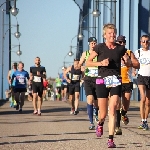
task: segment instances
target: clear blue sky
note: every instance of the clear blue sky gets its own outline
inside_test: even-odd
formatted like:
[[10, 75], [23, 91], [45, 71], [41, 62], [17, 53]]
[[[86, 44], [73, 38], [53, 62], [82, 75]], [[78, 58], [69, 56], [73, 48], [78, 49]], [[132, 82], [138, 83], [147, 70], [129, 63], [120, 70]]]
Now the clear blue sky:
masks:
[[[12, 57], [12, 61], [18, 61], [21, 59], [25, 64], [25, 70], [29, 71], [30, 66], [34, 65], [34, 58], [38, 55], [41, 59], [41, 65], [46, 67], [48, 77], [57, 77], [58, 69], [61, 73], [61, 69], [59, 69], [63, 64], [64, 58], [70, 50], [70, 46], [71, 40], [77, 34], [78, 28], [79, 22], [78, 24], [79, 16], [79, 9], [73, 0], [17, 0], [17, 8], [19, 8], [19, 13], [17, 16], [21, 34], [20, 41], [21, 48], [22, 54], [20, 58], [14, 53], [11, 53]], [[18, 41], [12, 34], [12, 45], [18, 45]], [[65, 60], [68, 62], [72, 62], [75, 56], [69, 57], [68, 55]], [[12, 24], [16, 25], [16, 19], [12, 15], [11, 20]], [[76, 46], [76, 37], [72, 42], [72, 46]], [[12, 33], [16, 32], [16, 28], [12, 28]], [[18, 47], [11, 50], [13, 51], [17, 51]], [[77, 51], [73, 48], [73, 52]]]

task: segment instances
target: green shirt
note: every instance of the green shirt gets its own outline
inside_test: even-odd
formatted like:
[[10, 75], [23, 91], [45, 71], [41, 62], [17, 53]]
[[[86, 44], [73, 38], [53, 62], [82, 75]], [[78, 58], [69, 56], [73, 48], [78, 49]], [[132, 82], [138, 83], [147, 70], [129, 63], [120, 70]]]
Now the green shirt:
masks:
[[57, 77], [55, 80], [56, 84], [56, 87], [61, 87], [61, 79]]
[[[85, 75], [88, 76], [93, 77], [97, 77], [98, 75], [98, 67], [87, 67], [85, 70]], [[90, 50], [86, 51], [86, 55], [85, 59], [87, 62], [87, 60], [90, 54], [89, 51]], [[97, 55], [93, 60], [93, 62], [97, 62]]]

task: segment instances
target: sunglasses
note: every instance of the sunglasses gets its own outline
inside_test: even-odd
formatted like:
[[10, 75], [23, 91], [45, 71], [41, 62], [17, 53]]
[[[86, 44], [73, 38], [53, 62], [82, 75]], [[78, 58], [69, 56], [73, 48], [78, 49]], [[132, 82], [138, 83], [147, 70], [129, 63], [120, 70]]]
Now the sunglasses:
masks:
[[140, 41], [143, 43], [150, 43], [150, 41], [149, 40], [145, 41], [147, 40]]
[[120, 44], [124, 43], [125, 44], [127, 42], [119, 41], [117, 42]]

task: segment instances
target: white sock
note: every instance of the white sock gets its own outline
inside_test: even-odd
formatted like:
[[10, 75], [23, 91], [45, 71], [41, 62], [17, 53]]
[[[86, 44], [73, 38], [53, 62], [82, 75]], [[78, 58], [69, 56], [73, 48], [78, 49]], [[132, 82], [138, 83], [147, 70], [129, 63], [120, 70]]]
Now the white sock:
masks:
[[144, 120], [146, 119], [142, 119], [142, 122], [146, 121]]

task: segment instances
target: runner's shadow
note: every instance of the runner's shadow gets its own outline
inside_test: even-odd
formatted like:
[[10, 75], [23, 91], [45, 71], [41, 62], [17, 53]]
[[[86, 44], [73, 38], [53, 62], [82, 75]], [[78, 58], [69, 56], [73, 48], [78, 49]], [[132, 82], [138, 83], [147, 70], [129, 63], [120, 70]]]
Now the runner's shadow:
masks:
[[17, 144], [30, 143], [39, 143], [52, 142], [56, 142], [65, 141], [63, 142], [68, 141], [76, 141], [87, 140], [85, 139], [61, 139], [59, 140], [43, 140], [29, 141], [25, 141], [11, 142], [6, 142], [0, 143], [0, 145], [4, 145], [13, 144]]

